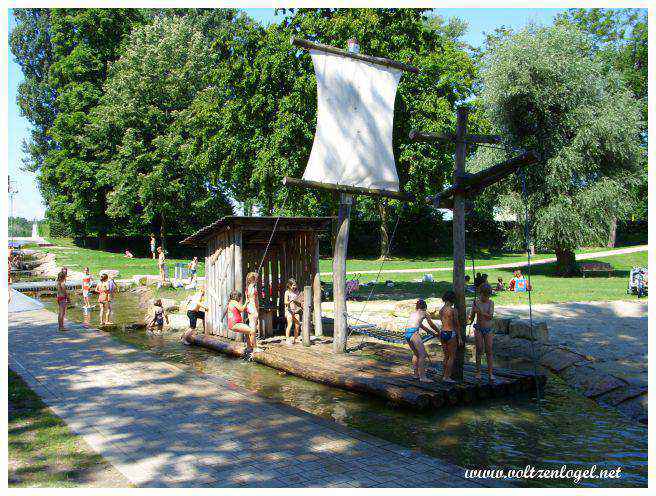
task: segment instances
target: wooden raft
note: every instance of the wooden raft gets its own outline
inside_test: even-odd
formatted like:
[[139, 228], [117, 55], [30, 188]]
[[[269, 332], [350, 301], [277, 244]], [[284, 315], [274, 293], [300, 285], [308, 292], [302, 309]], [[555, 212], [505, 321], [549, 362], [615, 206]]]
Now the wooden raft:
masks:
[[[278, 343], [259, 344], [265, 351], [251, 354], [253, 361], [302, 378], [342, 389], [376, 396], [400, 406], [423, 410], [466, 404], [485, 399], [505, 397], [535, 390], [536, 382], [532, 374], [508, 369], [495, 368], [496, 384], [488, 384], [486, 380], [479, 381], [474, 378], [474, 364], [465, 364], [464, 381], [459, 384], [445, 384], [440, 381], [442, 366], [434, 361], [427, 374], [436, 378], [434, 382], [422, 383], [412, 378], [410, 372], [410, 355], [400, 347], [374, 344], [376, 357], [353, 353], [338, 355], [332, 354], [331, 339], [320, 339], [308, 348], [298, 343], [291, 347]], [[228, 340], [220, 337], [199, 334], [190, 338], [190, 343], [236, 357], [244, 357], [246, 349], [245, 344]], [[542, 388], [546, 382], [546, 375], [538, 375], [538, 382]]]

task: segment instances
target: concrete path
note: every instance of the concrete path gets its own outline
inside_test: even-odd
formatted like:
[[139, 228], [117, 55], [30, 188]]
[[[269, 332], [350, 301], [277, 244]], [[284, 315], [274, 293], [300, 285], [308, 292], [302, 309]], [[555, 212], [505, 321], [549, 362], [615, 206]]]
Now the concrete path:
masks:
[[[635, 386], [647, 386], [648, 378], [648, 305], [646, 301], [614, 301], [610, 302], [580, 302], [533, 305], [533, 318], [548, 323], [550, 343], [564, 346], [579, 353], [594, 357], [595, 368], [604, 372], [623, 379]], [[528, 306], [514, 306], [510, 307], [497, 307], [494, 314], [498, 317], [528, 318]]]
[[422, 487], [482, 487], [479, 482], [465, 479], [461, 468], [315, 416], [259, 397], [228, 382], [197, 375], [161, 361], [154, 355], [115, 341], [107, 334], [70, 323], [68, 332], [61, 333], [56, 330], [56, 315], [43, 310], [10, 314], [9, 326], [9, 363], [61, 418], [91, 446], [123, 473], [130, 482], [143, 487]]
[[[576, 260], [587, 260], [616, 255], [648, 251], [648, 245], [642, 245], [633, 247], [581, 254], [576, 254]], [[423, 273], [453, 271], [452, 267], [436, 267], [434, 268], [393, 269], [385, 269], [380, 271], [381, 274], [402, 273]], [[506, 268], [519, 268], [527, 266], [528, 262], [518, 262], [488, 265], [476, 265], [476, 270], [482, 270]], [[532, 260], [531, 265], [539, 265], [553, 263], [557, 260], [555, 257]], [[377, 274], [379, 270], [361, 270], [359, 271], [350, 271], [346, 273], [350, 275], [359, 274]], [[332, 275], [332, 272], [326, 272], [321, 275]]]
[[13, 313], [37, 310], [44, 308], [44, 305], [39, 301], [33, 298], [31, 298], [15, 290], [16, 289], [8, 288], [11, 293], [11, 300], [8, 305], [8, 313]]

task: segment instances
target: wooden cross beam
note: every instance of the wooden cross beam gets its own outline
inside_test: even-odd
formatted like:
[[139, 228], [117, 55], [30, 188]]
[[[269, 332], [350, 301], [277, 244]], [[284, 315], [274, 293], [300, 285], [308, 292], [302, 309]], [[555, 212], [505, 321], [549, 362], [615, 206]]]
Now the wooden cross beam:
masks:
[[453, 371], [453, 379], [463, 381], [465, 343], [466, 307], [464, 282], [465, 268], [465, 202], [467, 198], [489, 186], [498, 182], [522, 167], [537, 162], [538, 158], [536, 152], [530, 151], [474, 174], [466, 174], [465, 169], [467, 144], [501, 144], [501, 136], [467, 134], [468, 107], [458, 107], [456, 133], [432, 133], [412, 131], [409, 136], [412, 141], [456, 143], [455, 165], [452, 186], [433, 197], [426, 199], [438, 208], [449, 208], [453, 210], [453, 287], [456, 298], [456, 305], [460, 325], [457, 330], [461, 344], [457, 350]]

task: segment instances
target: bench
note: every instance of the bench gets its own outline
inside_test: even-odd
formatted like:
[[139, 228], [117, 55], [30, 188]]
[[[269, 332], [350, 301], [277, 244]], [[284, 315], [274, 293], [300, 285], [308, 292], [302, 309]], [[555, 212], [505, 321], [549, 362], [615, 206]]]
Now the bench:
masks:
[[579, 264], [579, 268], [584, 278], [585, 278], [587, 273], [594, 272], [607, 272], [610, 278], [614, 270], [614, 269], [610, 263], [604, 262], [588, 262]]

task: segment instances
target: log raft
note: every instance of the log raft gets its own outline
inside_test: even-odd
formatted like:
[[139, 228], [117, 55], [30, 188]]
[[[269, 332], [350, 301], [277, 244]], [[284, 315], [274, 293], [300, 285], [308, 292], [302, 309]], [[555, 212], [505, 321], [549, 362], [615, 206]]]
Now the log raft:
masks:
[[[260, 343], [264, 351], [250, 354], [252, 360], [263, 365], [315, 382], [358, 393], [371, 395], [388, 401], [398, 406], [419, 410], [437, 409], [442, 407], [462, 405], [491, 398], [500, 398], [535, 391], [536, 383], [543, 387], [546, 382], [546, 375], [534, 377], [531, 373], [495, 367], [496, 384], [488, 384], [486, 380], [477, 381], [473, 364], [465, 364], [463, 382], [456, 384], [444, 384], [439, 379], [442, 373], [441, 364], [432, 363], [427, 372], [436, 380], [429, 383], [423, 383], [411, 377], [407, 350], [392, 346], [375, 344], [377, 358], [350, 353], [339, 355], [331, 353], [332, 344], [330, 339], [314, 338], [312, 345], [307, 347], [300, 343], [290, 347], [274, 342]], [[247, 353], [246, 344], [211, 335], [196, 334], [187, 338], [189, 343], [235, 357], [245, 357]]]

